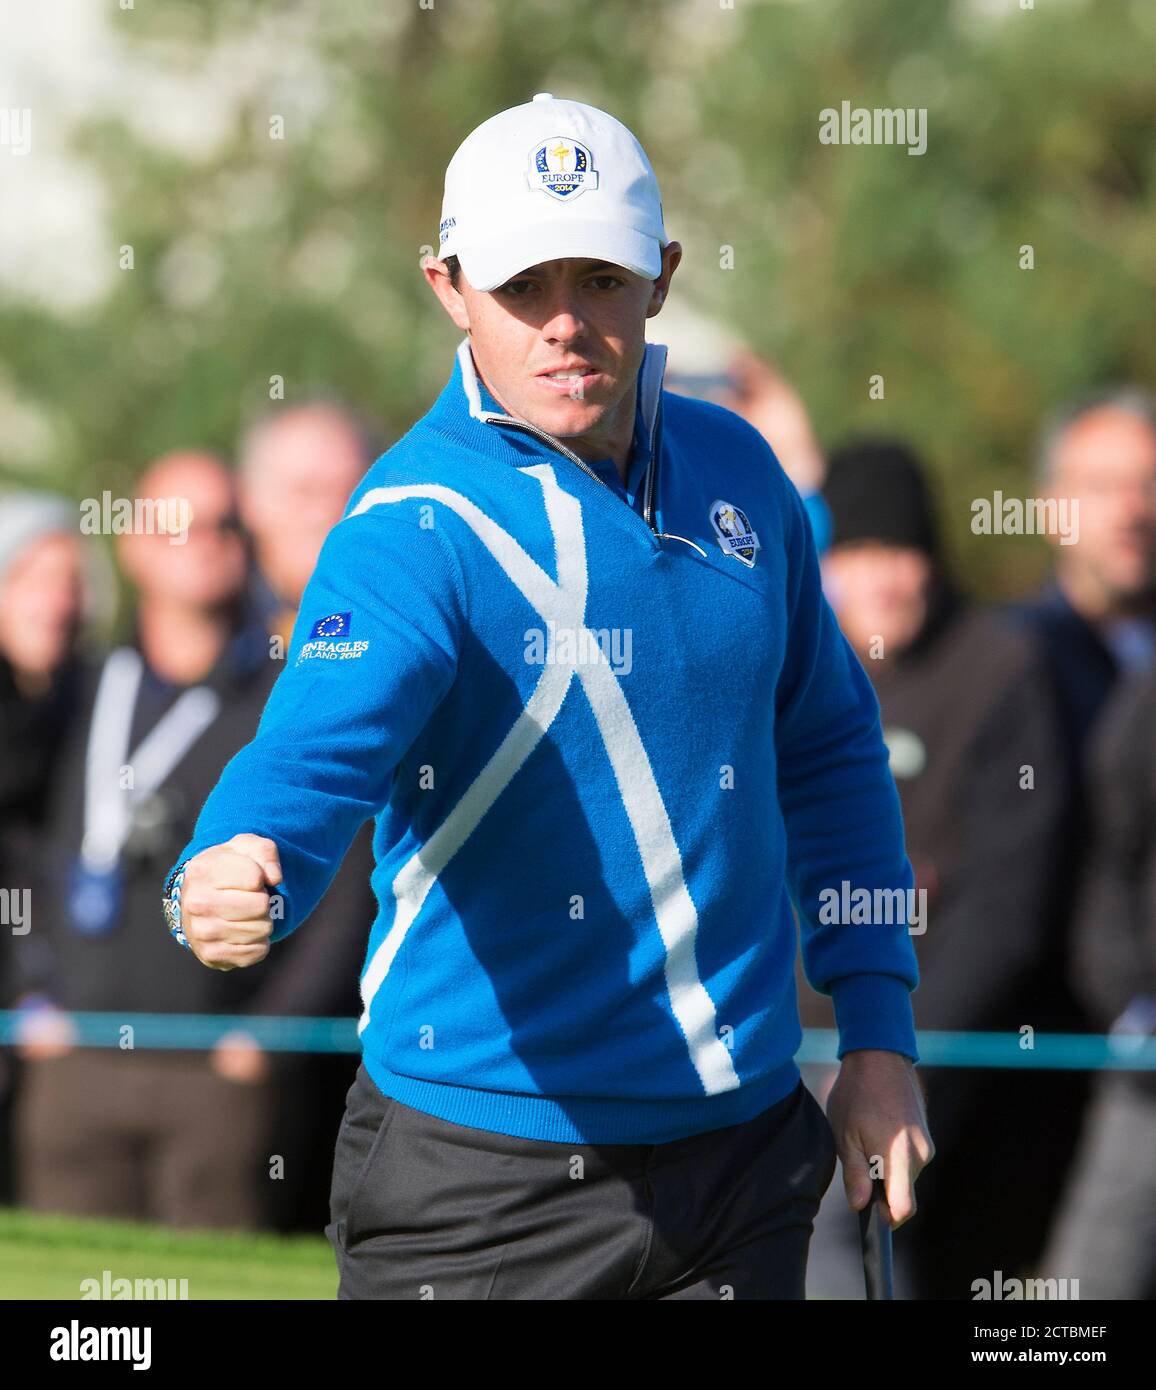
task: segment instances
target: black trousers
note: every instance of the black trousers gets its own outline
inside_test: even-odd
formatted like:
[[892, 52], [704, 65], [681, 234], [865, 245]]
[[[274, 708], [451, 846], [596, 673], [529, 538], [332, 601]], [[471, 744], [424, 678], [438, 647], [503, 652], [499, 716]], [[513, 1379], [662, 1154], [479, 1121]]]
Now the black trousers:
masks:
[[528, 1140], [450, 1123], [383, 1096], [361, 1065], [350, 1091], [336, 1146], [327, 1235], [334, 1247], [340, 1277], [339, 1300], [450, 1299], [802, 1299], [813, 1218], [836, 1169], [836, 1147], [830, 1124], [804, 1085], [750, 1121], [659, 1145], [590, 1145]]

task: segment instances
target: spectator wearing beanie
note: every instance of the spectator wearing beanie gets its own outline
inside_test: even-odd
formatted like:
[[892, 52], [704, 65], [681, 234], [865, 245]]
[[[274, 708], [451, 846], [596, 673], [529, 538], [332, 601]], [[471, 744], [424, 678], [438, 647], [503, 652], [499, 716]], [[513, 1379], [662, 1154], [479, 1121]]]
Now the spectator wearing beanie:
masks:
[[[1049, 947], [1043, 908], [1065, 794], [1054, 712], [1040, 657], [1028, 637], [961, 595], [948, 574], [924, 467], [903, 443], [867, 441], [840, 448], [830, 457], [824, 492], [832, 523], [831, 546], [823, 561], [824, 590], [875, 687], [903, 811], [907, 847], [926, 906], [922, 922], [912, 924], [922, 981], [913, 999], [918, 1028], [1014, 1032], [1024, 1025], [1047, 1026], [1049, 1001], [1042, 987]], [[1011, 1274], [1038, 1256], [1080, 1118], [1066, 1075], [943, 1068], [923, 1075], [941, 1161], [924, 1177], [918, 1218], [896, 1235], [896, 1257], [913, 1298], [969, 1298], [971, 1280], [996, 1267]], [[809, 1027], [832, 1027], [828, 1003], [801, 982], [801, 1016]], [[858, 1235], [838, 1212], [848, 1243]], [[817, 1274], [827, 1264], [812, 1256]]]

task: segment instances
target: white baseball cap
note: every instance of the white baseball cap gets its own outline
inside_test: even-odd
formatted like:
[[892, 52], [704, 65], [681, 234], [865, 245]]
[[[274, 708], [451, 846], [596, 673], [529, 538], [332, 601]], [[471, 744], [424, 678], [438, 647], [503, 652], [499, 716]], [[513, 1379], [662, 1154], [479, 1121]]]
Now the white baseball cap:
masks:
[[540, 92], [532, 101], [500, 112], [477, 127], [462, 143], [447, 166], [438, 257], [457, 256], [471, 287], [491, 291], [530, 266], [565, 257], [591, 258], [619, 265], [651, 280], [661, 273], [661, 249], [669, 243], [663, 225], [660, 191], [652, 166], [637, 139], [620, 121], [595, 107]]

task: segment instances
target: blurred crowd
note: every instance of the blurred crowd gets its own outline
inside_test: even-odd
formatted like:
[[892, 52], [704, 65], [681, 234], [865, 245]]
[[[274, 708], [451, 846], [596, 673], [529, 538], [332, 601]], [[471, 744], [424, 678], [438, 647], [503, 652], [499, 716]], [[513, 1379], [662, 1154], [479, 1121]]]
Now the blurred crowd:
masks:
[[[716, 384], [716, 397], [764, 431], [811, 509], [827, 598], [876, 689], [917, 887], [926, 892], [926, 919], [913, 936], [922, 975], [913, 1006], [919, 1029], [1003, 1034], [1012, 1068], [921, 1067], [936, 1154], [917, 1185], [918, 1215], [895, 1235], [896, 1295], [906, 1298], [971, 1298], [973, 1282], [1018, 1278], [1076, 1280], [1081, 1298], [1140, 1299], [1156, 1297], [1156, 1075], [1149, 1071], [1084, 1071], [1031, 1067], [1036, 1034], [1114, 1033], [1121, 1043], [1156, 1033], [1156, 400], [1136, 388], [1109, 389], [1068, 404], [1042, 425], [1028, 496], [1060, 502], [1050, 516], [1078, 521], [1050, 529], [1051, 573], [1040, 589], [999, 605], [976, 603], [948, 554], [929, 464], [910, 441], [862, 437], [821, 452], [797, 393], [769, 365], [740, 356]], [[836, 1179], [816, 1221], [808, 1277], [812, 1297], [863, 1298], [858, 1226]], [[834, 1028], [830, 999], [811, 990], [799, 966], [797, 982], [803, 1026]], [[825, 1104], [836, 1068], [805, 1065], [804, 1080]]]
[[[997, 606], [976, 602], [946, 550], [931, 468], [912, 441], [868, 437], [822, 447], [802, 399], [773, 366], [739, 349], [704, 374], [671, 355], [670, 387], [710, 396], [740, 413], [769, 440], [809, 508], [828, 599], [877, 692], [918, 887], [926, 891], [927, 931], [913, 937], [923, 980], [914, 1000], [918, 1028], [1004, 1033], [1023, 1055], [1024, 1068], [920, 1067], [937, 1154], [917, 1185], [918, 1215], [895, 1234], [897, 1292], [911, 1298], [970, 1298], [972, 1281], [1002, 1275], [1079, 1279], [1080, 1298], [1156, 1296], [1156, 1073], [1031, 1068], [1033, 1034], [1156, 1032], [1156, 401], [1125, 388], [1075, 402], [1042, 426], [1030, 495], [1078, 502], [1078, 539], [1051, 534], [1052, 572], [1042, 589]], [[137, 496], [190, 498], [193, 520], [183, 545], [160, 533], [115, 536], [116, 562], [132, 593], [131, 623], [110, 652], [93, 644], [111, 587], [96, 543], [78, 533], [76, 505], [41, 493], [0, 496], [0, 885], [30, 891], [32, 930], [0, 929], [0, 1007], [20, 1011], [19, 1040], [0, 1052], [0, 1199], [37, 1209], [209, 1226], [315, 1230], [325, 1223], [332, 1147], [356, 1057], [265, 1053], [240, 1025], [210, 1052], [76, 1046], [72, 1011], [357, 1017], [357, 978], [372, 917], [370, 826], [365, 825], [317, 913], [254, 970], [216, 973], [173, 945], [159, 912], [159, 886], [223, 765], [254, 733], [320, 546], [381, 442], [341, 403], [318, 399], [256, 420], [238, 444], [236, 466], [198, 450], [162, 456], [136, 482]], [[808, 1278], [812, 1297], [863, 1297], [857, 1226], [836, 1176], [817, 1220]], [[797, 983], [804, 1026], [833, 1028], [830, 1000], [811, 991], [800, 969]], [[836, 1069], [806, 1065], [803, 1077], [824, 1104]], [[134, 781], [126, 798], [116, 788], [127, 767]]]
[[[116, 563], [133, 597], [123, 640], [104, 651], [93, 641], [92, 618], [108, 588], [93, 540], [79, 533], [77, 506], [43, 494], [9, 494], [0, 503], [0, 885], [27, 893], [31, 922], [0, 931], [0, 1007], [19, 1010], [18, 1040], [0, 1056], [0, 1199], [40, 1210], [103, 1215], [186, 1226], [317, 1230], [327, 1219], [332, 1147], [357, 1060], [351, 1055], [266, 1053], [243, 1028], [244, 1016], [358, 1016], [358, 977], [373, 916], [371, 826], [363, 826], [316, 915], [255, 970], [211, 971], [174, 944], [158, 914], [162, 882], [226, 761], [253, 736], [269, 691], [281, 669], [298, 604], [322, 544], [380, 445], [369, 427], [340, 403], [317, 399], [257, 419], [240, 440], [235, 468], [207, 451], [188, 450], [159, 457], [136, 482], [136, 498], [188, 501], [187, 531], [132, 529], [114, 537]], [[129, 1034], [118, 1048], [78, 1047], [70, 1015], [77, 1012], [226, 1015], [243, 1021], [210, 1051], [136, 1048]]]

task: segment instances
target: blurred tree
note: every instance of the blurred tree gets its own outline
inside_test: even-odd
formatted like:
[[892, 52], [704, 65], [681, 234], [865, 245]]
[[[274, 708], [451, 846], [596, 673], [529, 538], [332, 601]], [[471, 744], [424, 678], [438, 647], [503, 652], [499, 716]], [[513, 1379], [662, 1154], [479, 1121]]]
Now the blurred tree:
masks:
[[[969, 534], [970, 500], [996, 489], [1030, 491], [1027, 456], [1042, 409], [1073, 391], [1107, 379], [1156, 380], [1151, 311], [1156, 269], [1153, 202], [1156, 185], [1156, 7], [1147, 0], [1071, 0], [1023, 11], [1015, 0], [913, 6], [903, 0], [734, 0], [602, 0], [594, 7], [544, 0], [353, 0], [334, 7], [312, 0], [165, 0], [124, 11], [108, 0], [108, 23], [131, 71], [148, 77], [84, 115], [71, 142], [107, 190], [110, 291], [95, 305], [70, 315], [12, 293], [0, 308], [0, 478], [49, 482], [80, 496], [122, 487], [152, 454], [182, 443], [231, 449], [239, 425], [282, 380], [287, 400], [327, 386], [401, 431], [427, 407], [448, 373], [455, 336], [417, 274], [421, 250], [435, 245], [444, 164], [477, 122], [544, 89], [607, 106], [639, 133], [662, 178], [668, 230], [687, 247], [680, 291], [771, 355], [801, 391], [827, 444], [855, 430], [906, 434], [931, 457], [943, 481], [950, 534], [987, 592], [1023, 586], [1041, 569], [1041, 548], [1028, 541], [992, 545]], [[926, 108], [927, 151], [820, 143], [820, 111], [850, 105]], [[49, 425], [16, 469], [3, 444], [4, 414], [30, 405]], [[884, 399], [869, 399], [868, 379], [883, 376]], [[1033, 247], [1035, 269], [1021, 269], [1021, 246]], [[172, 117], [185, 117], [185, 141], [173, 137]], [[121, 246], [132, 246], [132, 269], [120, 269]]]

